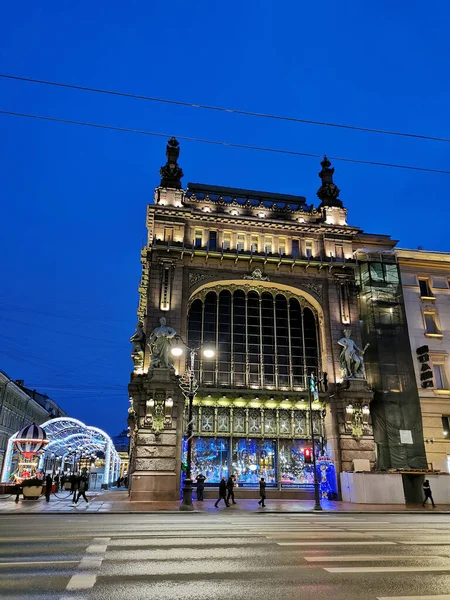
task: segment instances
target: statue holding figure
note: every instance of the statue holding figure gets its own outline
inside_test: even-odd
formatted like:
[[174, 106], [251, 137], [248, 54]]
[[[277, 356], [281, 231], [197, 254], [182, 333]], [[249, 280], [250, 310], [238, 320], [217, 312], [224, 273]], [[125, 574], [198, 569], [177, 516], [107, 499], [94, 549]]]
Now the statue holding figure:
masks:
[[362, 351], [351, 338], [351, 329], [344, 329], [344, 337], [339, 340], [338, 343], [342, 348], [339, 359], [341, 373], [344, 379], [365, 379], [364, 358], [363, 360], [364, 354], [369, 344], [367, 344]]
[[131, 352], [131, 357], [134, 364], [135, 369], [142, 369], [144, 365], [145, 341], [145, 334], [143, 330], [143, 322], [139, 320], [136, 327], [136, 331], [130, 339], [130, 343], [133, 344]]
[[148, 344], [150, 351], [150, 369], [159, 368], [169, 368], [173, 369], [173, 361], [170, 355], [171, 341], [177, 334], [174, 329], [166, 325], [166, 321], [165, 317], [159, 318], [160, 326], [155, 328], [149, 337]]

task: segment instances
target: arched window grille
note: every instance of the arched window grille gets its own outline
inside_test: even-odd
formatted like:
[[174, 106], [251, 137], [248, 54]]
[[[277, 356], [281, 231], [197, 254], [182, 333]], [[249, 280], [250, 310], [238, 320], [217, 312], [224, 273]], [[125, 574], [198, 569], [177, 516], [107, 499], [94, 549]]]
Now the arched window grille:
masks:
[[212, 387], [244, 387], [283, 390], [302, 390], [307, 388], [307, 379], [311, 372], [317, 377], [320, 371], [319, 326], [316, 311], [304, 298], [261, 287], [260, 289], [228, 289], [205, 291], [191, 301], [188, 316], [188, 345], [193, 348], [207, 343], [215, 348], [216, 354], [214, 360], [206, 360], [198, 355], [196, 369], [199, 374], [201, 385]]

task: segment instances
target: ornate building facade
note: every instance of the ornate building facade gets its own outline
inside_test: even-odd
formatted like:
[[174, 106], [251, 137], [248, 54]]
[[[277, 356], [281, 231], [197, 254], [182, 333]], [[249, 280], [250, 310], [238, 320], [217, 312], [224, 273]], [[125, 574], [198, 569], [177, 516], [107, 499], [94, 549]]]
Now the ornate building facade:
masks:
[[[189, 348], [211, 347], [215, 355], [209, 360], [196, 353], [194, 368], [198, 389], [194, 400], [192, 454], [193, 476], [202, 471], [211, 485], [234, 472], [240, 487], [253, 487], [262, 475], [275, 494], [286, 495], [307, 490], [313, 480], [313, 470], [307, 459], [313, 425], [324, 494], [337, 493], [337, 473], [352, 470], [357, 459], [361, 468], [424, 467], [422, 432], [405, 415], [390, 409], [408, 396], [413, 417], [420, 413], [417, 391], [410, 397], [407, 379], [413, 368], [405, 324], [400, 279], [393, 249], [396, 243], [389, 236], [366, 234], [348, 223], [346, 211], [333, 178], [334, 170], [326, 156], [321, 163], [318, 207], [308, 204], [304, 197], [191, 183], [182, 188], [178, 141], [172, 138], [167, 145], [167, 164], [161, 168], [161, 182], [147, 211], [148, 242], [141, 252], [142, 274], [136, 333], [132, 336], [134, 369], [130, 381], [131, 497], [137, 499], [178, 498], [184, 453], [185, 403], [176, 379], [186, 371], [185, 355], [162, 368], [152, 347], [157, 336], [177, 332]], [[395, 364], [391, 346], [406, 345], [408, 351], [401, 367]], [[318, 384], [311, 411], [309, 401], [311, 374]], [[411, 433], [414, 444], [406, 448], [399, 431]], [[372, 399], [380, 426], [372, 422]], [[386, 310], [390, 317], [390, 326], [384, 322]], [[168, 319], [159, 326], [160, 317]]]

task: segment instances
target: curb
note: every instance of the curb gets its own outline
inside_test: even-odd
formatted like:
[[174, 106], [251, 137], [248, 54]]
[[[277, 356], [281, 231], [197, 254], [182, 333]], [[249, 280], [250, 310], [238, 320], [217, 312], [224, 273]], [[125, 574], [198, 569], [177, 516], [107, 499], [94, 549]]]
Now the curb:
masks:
[[[385, 515], [389, 514], [398, 515], [449, 515], [450, 511], [432, 511], [409, 510], [397, 511], [393, 510], [385, 511], [347, 511], [325, 510], [319, 511], [310, 510], [296, 511], [291, 510], [277, 511], [263, 511], [256, 509], [257, 510], [235, 511], [234, 514], [266, 515], [283, 514], [308, 514], [318, 516], [322, 514], [345, 515]], [[132, 510], [116, 511], [113, 510], [109, 511], [88, 511], [50, 511], [36, 512], [0, 511], [0, 518], [2, 515], [15, 516], [42, 516], [49, 515], [53, 516], [58, 515], [108, 515], [112, 514], [116, 515], [125, 514], [139, 515], [152, 514], [195, 514], [208, 515], [223, 514], [223, 510], [217, 513], [196, 510], [190, 511], [168, 510], [146, 511], [130, 511]]]

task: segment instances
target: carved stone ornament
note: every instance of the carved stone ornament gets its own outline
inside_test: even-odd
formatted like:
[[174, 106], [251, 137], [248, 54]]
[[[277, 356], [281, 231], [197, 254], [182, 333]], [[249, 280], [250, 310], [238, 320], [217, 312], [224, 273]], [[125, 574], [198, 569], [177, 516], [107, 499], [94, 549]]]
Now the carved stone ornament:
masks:
[[196, 283], [205, 279], [211, 278], [211, 274], [199, 273], [189, 273], [189, 287], [193, 287]]
[[368, 405], [363, 405], [359, 403], [354, 404], [356, 405], [348, 404], [345, 409], [345, 428], [348, 433], [351, 433], [352, 437], [358, 440], [362, 438], [364, 434], [369, 434], [371, 429], [369, 422], [370, 411]]
[[269, 277], [263, 275], [263, 273], [261, 269], [257, 268], [250, 274], [244, 275], [243, 279], [250, 280], [266, 281], [270, 281]]
[[313, 283], [309, 282], [307, 283], [301, 283], [302, 287], [307, 288], [313, 292], [319, 299], [322, 299], [323, 289], [323, 287], [321, 283]]
[[180, 149], [179, 148], [179, 143], [174, 136], [172, 137], [167, 144], [166, 151], [167, 162], [160, 170], [161, 180], [160, 187], [181, 189], [181, 179], [183, 176], [183, 171], [178, 165], [177, 161], [179, 156]]
[[342, 207], [342, 201], [338, 198], [340, 191], [339, 189], [333, 181], [334, 168], [331, 168], [331, 163], [325, 155], [321, 164], [322, 168], [319, 174], [322, 184], [318, 190], [317, 195], [321, 201], [321, 206], [329, 206]]

